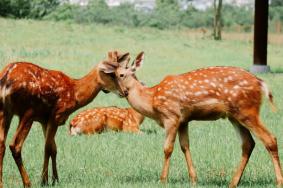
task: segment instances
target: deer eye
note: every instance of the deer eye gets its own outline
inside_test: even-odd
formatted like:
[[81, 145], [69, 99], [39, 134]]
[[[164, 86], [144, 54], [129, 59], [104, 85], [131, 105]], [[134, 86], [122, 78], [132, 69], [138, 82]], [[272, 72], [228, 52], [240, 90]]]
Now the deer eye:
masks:
[[110, 73], [109, 75], [113, 80], [115, 78], [115, 74], [114, 73]]
[[120, 74], [120, 77], [124, 77], [124, 74]]

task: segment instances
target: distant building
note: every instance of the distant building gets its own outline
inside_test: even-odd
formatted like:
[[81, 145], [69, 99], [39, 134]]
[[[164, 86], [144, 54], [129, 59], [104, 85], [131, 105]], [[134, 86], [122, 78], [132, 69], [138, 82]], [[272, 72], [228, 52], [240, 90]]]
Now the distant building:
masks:
[[128, 3], [133, 4], [135, 9], [138, 10], [142, 11], [149, 12], [153, 10], [155, 6], [155, 0], [106, 0], [106, 2], [110, 8], [111, 7], [119, 6], [124, 3]]
[[69, 0], [70, 4], [77, 4], [82, 6], [86, 6], [88, 4], [89, 0]]

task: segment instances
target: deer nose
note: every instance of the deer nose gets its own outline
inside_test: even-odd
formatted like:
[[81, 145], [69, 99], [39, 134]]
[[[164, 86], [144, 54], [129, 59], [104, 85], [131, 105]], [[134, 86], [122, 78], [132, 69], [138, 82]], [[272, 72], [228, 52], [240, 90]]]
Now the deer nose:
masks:
[[128, 95], [128, 91], [126, 89], [124, 92], [125, 97], [129, 96]]

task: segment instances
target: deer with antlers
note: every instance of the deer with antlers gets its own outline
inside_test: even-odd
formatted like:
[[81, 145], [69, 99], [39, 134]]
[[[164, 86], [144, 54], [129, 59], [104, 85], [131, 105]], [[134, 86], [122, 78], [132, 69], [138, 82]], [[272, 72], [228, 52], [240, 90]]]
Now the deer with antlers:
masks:
[[[48, 167], [49, 159], [51, 156], [53, 173], [52, 175], [53, 185], [58, 179], [58, 175], [56, 165], [56, 154], [57, 152], [55, 140], [54, 138], [59, 125], [63, 125], [71, 113], [81, 107], [89, 103], [99, 92], [105, 88], [111, 90], [115, 85], [113, 78], [109, 75], [105, 73], [105, 69], [109, 68], [109, 59], [113, 59], [111, 52], [108, 59], [102, 61], [85, 76], [80, 79], [73, 79], [61, 72], [45, 69], [31, 63], [23, 62], [12, 63], [7, 65], [0, 74], [0, 187], [3, 187], [2, 179], [3, 161], [5, 150], [5, 142], [12, 117], [15, 115], [19, 116], [19, 124], [15, 134], [10, 145], [10, 149], [13, 157], [17, 165], [25, 188], [31, 185], [29, 178], [22, 161], [21, 150], [24, 142], [32, 126], [33, 121], [41, 122], [45, 139], [44, 161], [42, 173], [42, 179], [41, 184], [48, 185]], [[115, 61], [122, 61], [129, 54], [119, 54], [115, 53]]]
[[241, 161], [230, 183], [230, 187], [236, 187], [238, 184], [254, 147], [255, 143], [251, 133], [252, 133], [262, 141], [271, 156], [274, 167], [278, 185], [283, 185], [283, 180], [279, 158], [276, 138], [269, 132], [260, 119], [259, 114], [261, 104], [262, 94], [266, 95], [273, 107], [272, 95], [264, 81], [244, 70], [240, 68], [232, 67], [209, 67], [174, 76], [168, 76], [157, 85], [153, 87], [149, 88], [141, 84], [138, 80], [135, 75], [136, 70], [141, 67], [144, 57], [143, 51], [135, 59], [132, 66], [129, 66], [129, 57], [124, 61], [119, 62], [111, 61], [111, 65], [106, 73], [115, 75], [118, 91], [120, 95], [125, 97], [131, 106], [140, 113], [157, 121], [165, 130], [164, 154], [165, 158], [161, 175], [161, 181], [166, 181], [169, 169], [169, 165], [170, 157], [173, 151], [176, 136], [178, 133], [180, 145], [185, 157], [189, 173], [192, 183], [196, 183], [197, 177], [189, 147], [188, 122], [195, 120], [214, 120], [227, 117], [239, 133], [242, 141], [242, 154]]
[[139, 113], [132, 108], [105, 107], [96, 108], [87, 110], [81, 112], [72, 119], [70, 123], [70, 135], [77, 135], [84, 134], [88, 135], [96, 133], [100, 133], [108, 129], [116, 131], [131, 132], [136, 133], [140, 133], [139, 125], [144, 121], [144, 116]]

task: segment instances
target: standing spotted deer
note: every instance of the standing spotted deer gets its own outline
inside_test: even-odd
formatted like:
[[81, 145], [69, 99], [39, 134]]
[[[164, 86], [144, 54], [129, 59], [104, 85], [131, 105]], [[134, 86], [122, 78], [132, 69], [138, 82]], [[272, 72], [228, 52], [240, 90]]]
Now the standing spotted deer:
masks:
[[[5, 142], [12, 117], [15, 115], [19, 116], [20, 121], [18, 127], [10, 145], [11, 152], [21, 175], [24, 187], [29, 187], [31, 184], [27, 173], [23, 165], [21, 151], [24, 142], [32, 126], [33, 121], [41, 122], [45, 138], [44, 162], [41, 181], [42, 185], [48, 185], [48, 167], [49, 159], [51, 156], [53, 173], [52, 178], [54, 184], [58, 179], [56, 164], [56, 155], [57, 151], [54, 137], [56, 133], [58, 126], [64, 124], [70, 114], [76, 110], [92, 101], [94, 97], [98, 94], [100, 90], [106, 88], [110, 91], [115, 86], [113, 78], [104, 72], [109, 66], [109, 59], [112, 59], [112, 53], [109, 53], [108, 59], [101, 62], [86, 75], [80, 79], [73, 79], [58, 71], [48, 70], [27, 62], [20, 62], [8, 64], [0, 74], [0, 187], [3, 187], [2, 179], [3, 161], [5, 150]], [[114, 61], [122, 61], [128, 54], [121, 55], [115, 54]]]
[[77, 115], [71, 120], [70, 125], [70, 135], [86, 134], [87, 135], [96, 133], [100, 133], [107, 129], [118, 131], [131, 132], [136, 133], [140, 133], [139, 125], [144, 121], [144, 116], [134, 110], [135, 109], [129, 108], [107, 107], [91, 109], [83, 111]]
[[120, 95], [126, 97], [130, 105], [136, 110], [142, 114], [155, 120], [165, 129], [166, 135], [164, 146], [165, 161], [164, 162], [161, 177], [161, 181], [166, 181], [169, 168], [169, 162], [173, 149], [177, 133], [178, 134], [181, 148], [185, 156], [189, 174], [191, 178], [192, 183], [196, 183], [197, 177], [190, 153], [188, 131], [188, 122], [195, 120], [214, 120], [227, 117], [239, 133], [242, 140], [242, 156], [241, 161], [230, 183], [230, 187], [236, 187], [238, 184], [254, 147], [255, 143], [251, 135], [251, 132], [262, 141], [271, 156], [274, 167], [278, 185], [283, 185], [283, 180], [279, 158], [276, 138], [270, 133], [260, 120], [259, 113], [262, 97], [262, 95], [266, 95], [273, 107], [272, 95], [263, 81], [243, 69], [234, 67], [210, 67], [201, 69], [175, 76], [168, 76], [157, 85], [150, 88], [142, 85], [137, 79], [134, 72], [142, 65], [144, 54], [140, 53], [130, 67], [129, 64], [129, 56], [126, 61], [115, 63], [107, 70], [108, 74], [114, 74], [117, 81], [117, 87]]

